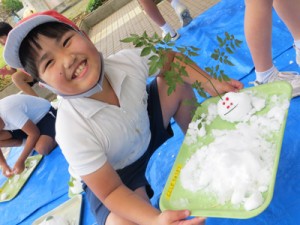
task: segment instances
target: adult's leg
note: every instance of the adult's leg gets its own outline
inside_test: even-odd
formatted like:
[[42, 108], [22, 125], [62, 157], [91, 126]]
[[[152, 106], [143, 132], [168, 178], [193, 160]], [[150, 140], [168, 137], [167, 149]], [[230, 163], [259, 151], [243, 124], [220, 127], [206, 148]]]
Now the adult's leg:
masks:
[[245, 35], [248, 46], [250, 50], [255, 67], [256, 71], [260, 72], [265, 71], [269, 69], [273, 66], [272, 57], [272, 21], [272, 10], [273, 0], [245, 0], [246, 6], [244, 22]]

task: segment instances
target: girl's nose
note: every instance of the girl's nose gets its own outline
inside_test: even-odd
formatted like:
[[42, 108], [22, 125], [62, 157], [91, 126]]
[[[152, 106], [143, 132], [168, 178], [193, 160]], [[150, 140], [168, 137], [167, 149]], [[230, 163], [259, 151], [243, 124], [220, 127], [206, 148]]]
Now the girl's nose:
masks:
[[63, 64], [66, 69], [70, 68], [74, 63], [75, 61], [75, 55], [71, 54], [69, 55], [64, 56], [64, 59]]

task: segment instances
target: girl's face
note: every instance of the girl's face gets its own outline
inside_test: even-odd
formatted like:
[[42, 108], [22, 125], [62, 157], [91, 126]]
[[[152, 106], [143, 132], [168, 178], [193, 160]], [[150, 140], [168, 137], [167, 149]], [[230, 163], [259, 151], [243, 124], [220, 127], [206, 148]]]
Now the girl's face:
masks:
[[38, 43], [41, 47], [41, 49], [35, 49], [38, 53], [36, 60], [36, 64], [40, 78], [46, 83], [65, 95], [73, 95], [80, 94], [92, 88], [98, 82], [100, 74], [101, 62], [99, 53], [91, 41], [80, 33], [72, 30], [65, 32], [65, 34], [57, 39], [48, 37], [41, 35], [38, 36]]
[[0, 43], [3, 47], [5, 45], [7, 38], [7, 36], [5, 35], [1, 36], [0, 37]]

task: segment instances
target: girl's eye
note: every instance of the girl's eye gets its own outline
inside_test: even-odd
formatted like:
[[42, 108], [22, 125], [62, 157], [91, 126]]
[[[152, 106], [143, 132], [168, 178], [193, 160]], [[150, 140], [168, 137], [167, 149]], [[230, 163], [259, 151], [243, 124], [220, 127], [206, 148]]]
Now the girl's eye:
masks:
[[53, 60], [48, 60], [46, 64], [45, 65], [45, 70], [46, 70], [48, 66], [52, 63]]
[[65, 39], [63, 43], [63, 47], [66, 47], [70, 41], [71, 37], [69, 37]]

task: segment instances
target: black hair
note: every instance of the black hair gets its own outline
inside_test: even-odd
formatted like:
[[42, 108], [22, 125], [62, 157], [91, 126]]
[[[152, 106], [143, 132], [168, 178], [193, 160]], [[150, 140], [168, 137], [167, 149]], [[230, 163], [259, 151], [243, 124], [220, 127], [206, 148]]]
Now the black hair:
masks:
[[66, 24], [58, 22], [49, 22], [40, 25], [31, 30], [23, 40], [20, 46], [19, 51], [19, 57], [25, 71], [30, 74], [33, 78], [39, 81], [41, 80], [39, 77], [38, 70], [36, 64], [36, 58], [37, 54], [36, 49], [41, 49], [41, 47], [38, 43], [38, 36], [41, 35], [51, 38], [56, 39], [62, 36], [67, 32], [74, 29], [70, 26]]
[[13, 28], [11, 25], [5, 22], [0, 22], [0, 37], [3, 36], [7, 36], [8, 34]]

